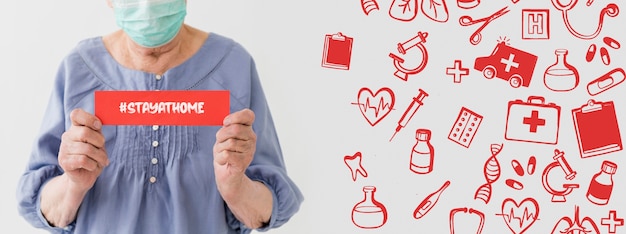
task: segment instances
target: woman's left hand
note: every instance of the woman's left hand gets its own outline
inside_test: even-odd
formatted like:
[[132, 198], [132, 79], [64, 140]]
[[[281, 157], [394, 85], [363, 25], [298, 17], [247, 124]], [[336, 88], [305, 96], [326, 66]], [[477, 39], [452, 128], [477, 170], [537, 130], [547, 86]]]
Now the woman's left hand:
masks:
[[223, 122], [223, 126], [216, 134], [216, 141], [213, 149], [214, 157], [214, 164], [216, 180], [219, 189], [223, 196], [227, 196], [233, 193], [237, 193], [246, 177], [244, 173], [247, 168], [253, 159], [256, 148], [256, 135], [252, 129], [252, 125], [255, 119], [254, 112], [249, 109], [245, 109], [231, 114], [226, 117]]

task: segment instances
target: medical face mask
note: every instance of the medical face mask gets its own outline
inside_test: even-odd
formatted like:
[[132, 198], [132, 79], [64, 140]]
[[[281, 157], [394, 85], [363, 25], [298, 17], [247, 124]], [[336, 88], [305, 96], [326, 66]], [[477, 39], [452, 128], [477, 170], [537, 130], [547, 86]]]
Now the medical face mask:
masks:
[[186, 12], [186, 4], [185, 0], [112, 0], [112, 2], [117, 24], [132, 40], [141, 46], [151, 48], [161, 46], [171, 41], [177, 34], [182, 26]]

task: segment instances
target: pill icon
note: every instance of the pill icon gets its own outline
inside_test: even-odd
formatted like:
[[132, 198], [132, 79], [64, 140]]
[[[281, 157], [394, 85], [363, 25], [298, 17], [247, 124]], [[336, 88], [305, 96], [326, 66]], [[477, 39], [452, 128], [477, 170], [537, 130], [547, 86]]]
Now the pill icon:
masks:
[[505, 182], [507, 186], [508, 186], [514, 189], [518, 190], [522, 190], [524, 187], [522, 183], [516, 180], [512, 179], [507, 179]]
[[610, 63], [610, 57], [606, 48], [605, 47], [601, 47], [600, 50], [600, 56], [602, 60], [602, 61], [605, 65], [609, 65]]
[[595, 56], [596, 50], [596, 45], [592, 43], [589, 47], [587, 52], [586, 55], [586, 60], [587, 62], [591, 62], [592, 61], [594, 56]]
[[513, 159], [511, 162], [511, 164], [513, 168], [517, 175], [522, 176], [524, 175], [524, 170], [521, 165], [517, 160]]
[[615, 49], [619, 49], [621, 44], [614, 39], [610, 37], [604, 37], [603, 39], [604, 43], [611, 47], [611, 48]]
[[531, 155], [528, 161], [527, 167], [527, 171], [530, 176], [531, 175], [534, 173], [536, 166], [536, 159], [534, 155], [532, 157]]

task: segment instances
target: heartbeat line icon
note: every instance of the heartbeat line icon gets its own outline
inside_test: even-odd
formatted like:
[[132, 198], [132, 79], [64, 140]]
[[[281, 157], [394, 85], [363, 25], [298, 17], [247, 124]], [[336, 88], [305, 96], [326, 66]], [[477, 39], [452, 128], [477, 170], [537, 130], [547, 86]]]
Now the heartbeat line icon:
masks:
[[375, 93], [368, 88], [365, 87], [360, 89], [357, 98], [357, 102], [350, 103], [353, 105], [358, 105], [361, 113], [366, 119], [370, 123], [371, 127], [375, 125], [388, 115], [393, 109], [395, 102], [395, 96], [392, 90], [386, 87], [380, 89]]
[[495, 214], [498, 216], [503, 216], [506, 222], [511, 223], [512, 220], [515, 220], [519, 222], [519, 228], [523, 227], [525, 223], [529, 221], [533, 222], [537, 219], [537, 215], [532, 212], [529, 212], [527, 207], [524, 210], [522, 216], [519, 217], [515, 215], [515, 212], [513, 208], [511, 208], [509, 214]]
[[386, 102], [384, 98], [382, 96], [378, 101], [378, 105], [371, 105], [370, 102], [371, 98], [367, 97], [365, 103], [350, 103], [354, 105], [359, 105], [363, 112], [368, 112], [369, 109], [372, 109], [374, 112], [374, 116], [378, 118], [380, 111], [386, 112], [392, 109], [393, 105], [391, 104], [394, 102]]

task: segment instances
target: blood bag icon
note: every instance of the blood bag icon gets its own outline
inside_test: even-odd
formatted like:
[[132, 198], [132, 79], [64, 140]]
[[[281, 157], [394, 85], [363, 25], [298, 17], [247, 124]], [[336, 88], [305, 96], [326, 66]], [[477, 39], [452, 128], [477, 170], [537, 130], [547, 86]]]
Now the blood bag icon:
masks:
[[360, 202], [355, 205], [352, 211], [352, 220], [355, 225], [361, 228], [368, 229], [373, 229], [378, 228], [382, 226], [386, 223], [387, 219], [387, 211], [384, 205], [376, 200], [375, 201], [374, 194], [377, 188], [373, 186], [364, 186], [363, 189], [364, 195], [364, 199]]

